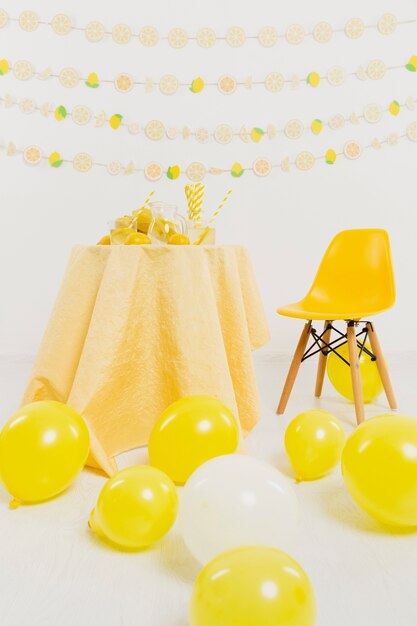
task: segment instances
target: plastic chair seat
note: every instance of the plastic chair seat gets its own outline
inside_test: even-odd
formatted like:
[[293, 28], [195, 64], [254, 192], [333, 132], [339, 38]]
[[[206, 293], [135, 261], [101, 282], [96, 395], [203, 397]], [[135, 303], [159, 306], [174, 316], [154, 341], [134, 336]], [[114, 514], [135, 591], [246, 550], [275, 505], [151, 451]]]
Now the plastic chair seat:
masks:
[[298, 302], [286, 305], [277, 309], [277, 313], [284, 316], [306, 320], [327, 320], [331, 321], [342, 320], [352, 320], [356, 321], [370, 317], [383, 311], [390, 307], [383, 309], [363, 311], [346, 309], [343, 311], [339, 310], [335, 310], [331, 303], [322, 303], [311, 301], [306, 298]]

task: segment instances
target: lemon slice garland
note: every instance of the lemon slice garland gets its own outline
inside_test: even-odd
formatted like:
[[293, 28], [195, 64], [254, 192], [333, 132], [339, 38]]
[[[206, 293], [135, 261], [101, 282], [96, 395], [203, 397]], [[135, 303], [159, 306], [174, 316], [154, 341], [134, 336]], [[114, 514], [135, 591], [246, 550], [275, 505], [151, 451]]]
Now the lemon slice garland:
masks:
[[286, 86], [296, 90], [303, 84], [308, 88], [316, 89], [325, 83], [335, 87], [341, 86], [349, 78], [360, 80], [382, 80], [390, 71], [405, 70], [411, 73], [417, 73], [417, 55], [412, 55], [403, 65], [393, 65], [387, 66], [382, 59], [373, 59], [364, 66], [360, 66], [354, 71], [347, 72], [342, 66], [332, 66], [324, 75], [315, 71], [310, 71], [304, 78], [297, 75], [285, 77], [279, 72], [271, 72], [265, 76], [263, 80], [255, 80], [250, 76], [242, 80], [238, 80], [232, 75], [221, 75], [216, 82], [208, 82], [201, 76], [195, 77], [184, 83], [173, 75], [169, 74], [164, 75], [156, 82], [149, 76], [139, 80], [127, 73], [121, 72], [113, 78], [102, 78], [95, 72], [91, 72], [86, 76], [81, 76], [75, 68], [65, 67], [57, 73], [48, 67], [38, 73], [30, 60], [19, 60], [13, 63], [7, 59], [0, 59], [0, 79], [11, 73], [16, 80], [25, 81], [35, 78], [42, 80], [55, 79], [65, 88], [71, 89], [83, 84], [86, 88], [98, 91], [104, 85], [112, 85], [120, 93], [129, 93], [136, 87], [144, 87], [145, 93], [151, 92], [156, 84], [163, 95], [172, 96], [177, 93], [180, 88], [186, 87], [191, 94], [201, 94], [208, 87], [216, 87], [222, 95], [231, 96], [240, 86], [250, 90], [255, 86], [263, 86], [269, 93], [278, 93]]
[[184, 172], [188, 179], [195, 183], [199, 183], [208, 175], [217, 175], [228, 174], [235, 178], [239, 178], [249, 171], [259, 177], [266, 177], [275, 169], [280, 168], [282, 172], [288, 172], [293, 167], [301, 171], [307, 171], [312, 169], [316, 163], [321, 161], [327, 165], [332, 165], [341, 157], [350, 160], [355, 160], [361, 157], [364, 152], [369, 149], [379, 150], [385, 145], [394, 146], [406, 138], [412, 142], [417, 143], [417, 121], [413, 121], [407, 125], [404, 132], [400, 134], [392, 132], [383, 139], [374, 138], [370, 144], [363, 146], [360, 142], [353, 140], [346, 142], [341, 150], [337, 151], [330, 145], [324, 154], [316, 155], [307, 150], [303, 150], [297, 154], [295, 158], [285, 157], [278, 163], [273, 163], [267, 158], [262, 157], [255, 159], [251, 166], [244, 167], [240, 162], [235, 162], [229, 167], [212, 167], [198, 161], [191, 162], [184, 168], [178, 164], [174, 163], [166, 167], [155, 161], [149, 163], [141, 168], [137, 167], [133, 160], [124, 165], [116, 160], [105, 163], [95, 161], [91, 155], [85, 152], [79, 152], [72, 158], [65, 158], [56, 150], [49, 154], [45, 154], [43, 150], [34, 144], [18, 150], [13, 142], [0, 146], [9, 158], [21, 153], [25, 163], [29, 165], [37, 165], [44, 161], [54, 168], [59, 168], [64, 164], [71, 164], [77, 172], [86, 173], [94, 167], [104, 168], [111, 175], [142, 173], [148, 181], [156, 182], [164, 176], [170, 180], [177, 180]]
[[182, 49], [192, 41], [202, 48], [210, 49], [220, 41], [236, 49], [253, 40], [262, 46], [268, 48], [274, 46], [281, 40], [293, 45], [299, 45], [309, 38], [318, 43], [325, 44], [332, 40], [334, 34], [341, 34], [352, 40], [357, 40], [369, 29], [377, 30], [383, 36], [391, 35], [401, 26], [416, 23], [417, 19], [399, 20], [393, 13], [385, 13], [375, 22], [366, 25], [362, 18], [349, 18], [342, 27], [333, 27], [327, 20], [321, 20], [308, 30], [300, 24], [295, 23], [280, 32], [273, 26], [264, 26], [256, 33], [247, 34], [241, 26], [230, 26], [225, 33], [217, 34], [211, 27], [203, 27], [197, 30], [195, 34], [188, 34], [184, 28], [178, 27], [173, 28], [165, 35], [161, 36], [155, 26], [144, 26], [137, 31], [127, 24], [116, 24], [110, 30], [101, 22], [96, 20], [88, 22], [85, 26], [74, 25], [71, 16], [61, 13], [49, 20], [39, 17], [34, 11], [26, 10], [20, 13], [18, 17], [10, 17], [4, 9], [0, 9], [0, 28], [4, 27], [10, 22], [17, 23], [24, 32], [31, 33], [37, 30], [40, 25], [49, 26], [57, 36], [66, 36], [75, 31], [82, 32], [89, 43], [98, 43], [109, 37], [118, 45], [124, 45], [135, 42], [145, 47], [153, 47], [164, 41], [173, 49]]

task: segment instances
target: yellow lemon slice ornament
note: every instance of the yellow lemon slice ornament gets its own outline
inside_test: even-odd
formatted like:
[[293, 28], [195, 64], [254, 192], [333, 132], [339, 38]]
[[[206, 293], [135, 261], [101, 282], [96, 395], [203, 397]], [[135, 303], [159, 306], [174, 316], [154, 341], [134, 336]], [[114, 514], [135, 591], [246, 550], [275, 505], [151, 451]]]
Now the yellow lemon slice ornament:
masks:
[[315, 88], [319, 85], [320, 81], [320, 75], [316, 72], [310, 72], [307, 77], [306, 80], [307, 84], [314, 88]]
[[86, 86], [92, 88], [98, 88], [99, 86], [99, 82], [98, 75], [94, 72], [89, 74], [85, 83]]
[[323, 121], [317, 118], [313, 120], [310, 127], [314, 135], [318, 135], [322, 132], [323, 126]]
[[396, 116], [399, 114], [400, 110], [400, 105], [397, 100], [393, 100], [390, 104], [389, 107], [389, 111], [391, 115]]
[[244, 174], [244, 170], [241, 164], [242, 163], [236, 162], [232, 165], [231, 172], [231, 174], [232, 176], [237, 178], [242, 176]]
[[66, 108], [62, 105], [60, 105], [55, 109], [54, 113], [54, 117], [55, 117], [57, 121], [61, 121], [66, 118], [67, 114]]
[[200, 76], [192, 81], [192, 83], [190, 87], [190, 91], [193, 93], [199, 93], [203, 90], [205, 85], [204, 81]]
[[175, 233], [169, 237], [168, 242], [169, 245], [189, 245], [190, 241], [188, 237], [184, 234], [179, 233]]
[[416, 72], [417, 70], [417, 55], [411, 56], [408, 62], [405, 67], [408, 71], [412, 72]]
[[111, 128], [115, 130], [119, 128], [123, 118], [124, 117], [120, 114], [116, 114], [112, 115], [109, 121], [109, 124]]
[[50, 165], [54, 168], [58, 168], [62, 165], [63, 161], [60, 154], [59, 153], [55, 151], [56, 152], [51, 153], [48, 159]]
[[261, 140], [265, 133], [261, 128], [254, 127], [253, 129], [252, 127], [250, 134], [252, 141], [255, 141], [253, 142], [257, 143]]
[[169, 166], [166, 174], [168, 179], [173, 180], [177, 179], [180, 175], [180, 167], [177, 165], [173, 165], [175, 166]]
[[1, 59], [0, 62], [0, 76], [2, 76], [8, 73], [10, 68], [9, 63], [7, 59]]
[[332, 149], [328, 149], [326, 152], [325, 156], [325, 160], [327, 164], [331, 165], [335, 163], [337, 156], [336, 152]]

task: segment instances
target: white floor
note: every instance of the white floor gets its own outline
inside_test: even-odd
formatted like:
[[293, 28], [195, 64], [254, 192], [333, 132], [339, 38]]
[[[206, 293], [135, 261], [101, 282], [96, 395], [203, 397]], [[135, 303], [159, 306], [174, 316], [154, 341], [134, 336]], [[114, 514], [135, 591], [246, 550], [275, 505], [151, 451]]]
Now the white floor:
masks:
[[[53, 501], [39, 505], [9, 510], [7, 493], [0, 487], [0, 625], [8, 626], [187, 626], [187, 607], [192, 585], [199, 568], [187, 552], [175, 528], [159, 545], [144, 553], [123, 553], [112, 549], [95, 538], [87, 528], [87, 518], [105, 478], [85, 470], [70, 490]], [[308, 572], [316, 593], [318, 608], [317, 626], [413, 626], [417, 623], [416, 583], [417, 579], [417, 534], [390, 534], [354, 505], [344, 487], [341, 474], [337, 471], [320, 481], [296, 485], [302, 512], [299, 540], [293, 555]], [[354, 413], [352, 405], [337, 397], [327, 382], [322, 401], [313, 400], [314, 377], [313, 364], [308, 362], [303, 367], [285, 418], [275, 416], [274, 410], [288, 363], [281, 360], [267, 362], [257, 357], [257, 369], [262, 401], [262, 419], [248, 439], [249, 452], [269, 461], [286, 474], [292, 476], [282, 448], [282, 437], [287, 421], [299, 411], [317, 406], [336, 413], [350, 433], [353, 427]], [[30, 370], [30, 362], [17, 360], [0, 361], [0, 424], [7, 420], [17, 406]], [[415, 385], [417, 370], [417, 355], [391, 358], [391, 371], [401, 410], [417, 416]], [[121, 465], [146, 461], [146, 450], [124, 455]], [[367, 415], [387, 412], [382, 395], [379, 404], [367, 407]]]

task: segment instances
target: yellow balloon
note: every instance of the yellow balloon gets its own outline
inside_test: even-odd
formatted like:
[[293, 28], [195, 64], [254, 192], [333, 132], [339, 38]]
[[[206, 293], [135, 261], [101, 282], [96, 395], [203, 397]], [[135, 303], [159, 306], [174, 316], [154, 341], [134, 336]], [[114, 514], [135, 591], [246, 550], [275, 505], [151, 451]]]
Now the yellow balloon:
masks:
[[339, 463], [345, 439], [345, 433], [342, 425], [338, 419], [330, 413], [322, 410], [309, 410], [298, 415], [291, 421], [286, 430], [284, 442], [288, 457], [299, 481], [306, 480], [312, 480], [322, 477]]
[[90, 515], [89, 526], [98, 535], [121, 547], [131, 549], [140, 549], [145, 548], [162, 538], [169, 530], [175, 521], [178, 505], [178, 498], [175, 486], [168, 476], [157, 469], [147, 466], [134, 466], [122, 470], [108, 480], [101, 491], [96, 504]]
[[202, 395], [197, 395], [181, 399], [169, 406], [162, 414], [153, 428], [148, 445], [150, 463], [168, 474], [175, 483], [184, 484], [195, 469], [210, 459], [217, 456], [229, 454], [236, 451], [239, 443], [239, 427], [233, 414], [223, 403], [213, 397]]
[[86, 462], [89, 450], [89, 435], [87, 427], [81, 416], [68, 406], [57, 401], [40, 401], [22, 407], [5, 425], [0, 435], [0, 476], [6, 488], [14, 497], [17, 502], [39, 502], [49, 499], [63, 491], [71, 484]]
[[342, 473], [348, 491], [357, 504], [378, 520], [388, 525], [409, 527], [417, 525], [417, 419], [405, 415], [385, 414], [368, 420], [359, 426], [347, 440], [342, 456]]
[[309, 578], [297, 562], [284, 552], [268, 546], [244, 546], [222, 553], [203, 568], [195, 582], [189, 610], [190, 626], [314, 626], [316, 613], [314, 594]]
[[[335, 353], [331, 353], [327, 358], [327, 371], [329, 379], [331, 383], [338, 393], [350, 400], [354, 400], [350, 369]], [[362, 351], [359, 361], [362, 384], [364, 402], [368, 403], [375, 399], [381, 392], [383, 387], [377, 366], [376, 361], [372, 361], [371, 357]], [[349, 362], [348, 344], [345, 344], [336, 350]], [[370, 345], [366, 344], [366, 348], [370, 350]], [[360, 349], [358, 347], [358, 354]]]

